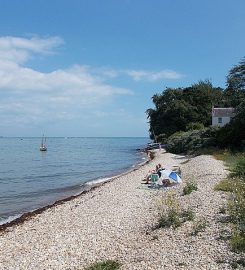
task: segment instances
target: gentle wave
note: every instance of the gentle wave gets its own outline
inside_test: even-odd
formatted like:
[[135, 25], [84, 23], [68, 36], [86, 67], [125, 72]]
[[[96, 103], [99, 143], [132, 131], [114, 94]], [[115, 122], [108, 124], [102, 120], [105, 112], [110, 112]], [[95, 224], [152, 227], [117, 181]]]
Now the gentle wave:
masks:
[[8, 223], [9, 223], [22, 216], [23, 213], [22, 213], [20, 214], [19, 214], [7, 217], [8, 218], [0, 218], [0, 225], [2, 225]]

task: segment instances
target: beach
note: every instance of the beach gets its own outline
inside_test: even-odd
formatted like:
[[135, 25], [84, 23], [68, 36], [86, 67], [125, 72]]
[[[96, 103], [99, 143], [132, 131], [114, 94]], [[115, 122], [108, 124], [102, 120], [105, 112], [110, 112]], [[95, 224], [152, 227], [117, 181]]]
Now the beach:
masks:
[[[231, 269], [230, 261], [238, 256], [231, 252], [227, 242], [221, 237], [230, 232], [229, 224], [220, 221], [226, 217], [220, 209], [226, 206], [228, 195], [222, 192], [214, 191], [215, 184], [225, 177], [228, 173], [222, 161], [218, 161], [211, 156], [201, 156], [189, 158], [160, 151], [155, 151], [155, 158], [145, 164], [95, 188], [68, 201], [54, 205], [28, 218], [24, 221], [6, 228], [0, 232], [0, 269], [81, 269], [95, 262], [105, 260], [118, 260], [122, 265], [120, 269]], [[206, 230], [193, 236], [193, 221], [188, 221], [175, 229], [171, 227], [156, 229], [159, 199], [164, 199], [169, 192], [174, 193], [183, 207], [192, 209], [195, 214], [195, 219], [205, 219], [207, 223]], [[148, 171], [154, 169], [158, 163], [167, 168], [180, 167], [183, 183], [171, 188], [151, 189], [141, 183]], [[188, 180], [195, 180], [199, 189], [183, 197], [183, 187]]]

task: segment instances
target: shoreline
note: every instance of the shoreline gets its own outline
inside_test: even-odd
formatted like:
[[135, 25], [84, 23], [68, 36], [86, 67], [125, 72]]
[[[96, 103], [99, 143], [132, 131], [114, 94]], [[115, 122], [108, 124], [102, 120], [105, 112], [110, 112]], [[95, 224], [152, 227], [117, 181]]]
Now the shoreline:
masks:
[[[88, 187], [84, 187], [85, 182], [101, 182], [129, 170], [134, 166], [145, 160], [146, 156], [140, 152], [146, 144], [147, 138], [74, 138], [67, 140], [63, 138], [50, 138], [50, 147], [48, 153], [39, 152], [40, 139], [36, 138], [29, 138], [22, 141], [18, 139], [4, 138], [3, 147], [1, 154], [3, 160], [1, 168], [2, 170], [0, 190], [0, 226], [12, 221], [26, 213], [35, 211], [48, 205], [53, 204], [57, 201], [79, 194]], [[14, 148], [13, 152], [8, 150]]]
[[109, 179], [102, 181], [98, 182], [96, 181], [102, 179], [106, 179], [104, 178], [99, 178], [96, 180], [88, 181], [90, 182], [85, 182], [82, 186], [83, 190], [81, 191], [77, 194], [66, 197], [62, 199], [59, 199], [50, 204], [48, 204], [45, 206], [35, 209], [36, 210], [26, 212], [17, 217], [10, 221], [2, 224], [0, 224], [0, 232], [4, 231], [8, 228], [19, 225], [30, 219], [35, 216], [38, 215], [51, 208], [65, 203], [66, 202], [73, 200], [82, 196], [88, 192], [89, 192], [109, 182], [113, 181], [118, 178], [128, 174], [133, 171], [137, 170], [141, 167], [147, 164], [152, 160], [150, 159], [146, 160], [146, 161], [135, 164], [130, 167], [125, 171], [119, 174], [114, 175], [110, 177], [105, 177]]
[[[48, 269], [53, 270], [60, 269], [79, 270], [97, 261], [112, 260], [118, 260], [122, 265], [121, 270], [170, 269], [218, 269], [232, 269], [231, 262], [240, 256], [231, 251], [227, 242], [221, 237], [229, 232], [229, 224], [219, 221], [227, 216], [219, 210], [227, 204], [227, 193], [214, 191], [215, 184], [227, 175], [223, 162], [215, 160], [212, 156], [201, 156], [189, 158], [160, 151], [156, 151], [155, 157], [142, 166], [102, 184], [87, 192], [68, 201], [55, 205], [17, 225], [9, 227], [0, 232], [0, 269], [12, 270], [33, 269], [37, 270]], [[166, 199], [169, 194], [174, 194], [182, 207], [192, 209], [195, 214], [195, 220], [186, 222], [177, 228], [165, 228], [155, 229], [158, 217], [158, 202]], [[183, 183], [173, 188], [150, 189], [140, 183], [143, 177], [159, 163], [168, 168], [180, 165]], [[186, 182], [193, 179], [197, 180], [198, 190], [187, 196], [183, 196], [183, 188]], [[196, 235], [192, 235], [194, 223], [200, 220], [207, 220], [206, 229]]]

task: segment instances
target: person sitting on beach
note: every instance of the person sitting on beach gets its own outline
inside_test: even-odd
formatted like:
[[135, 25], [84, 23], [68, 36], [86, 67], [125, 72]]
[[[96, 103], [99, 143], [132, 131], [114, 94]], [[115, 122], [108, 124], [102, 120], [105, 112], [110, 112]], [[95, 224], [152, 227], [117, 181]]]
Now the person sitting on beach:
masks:
[[144, 184], [148, 184], [149, 183], [151, 179], [151, 175], [156, 172], [154, 171], [156, 170], [149, 170], [149, 171], [142, 181], [143, 181]]
[[173, 182], [169, 179], [167, 178], [165, 178], [161, 180], [162, 183], [164, 187], [166, 187], [175, 186], [177, 184]]
[[163, 185], [163, 186], [168, 187], [166, 186], [170, 186], [171, 183], [169, 179], [167, 178], [163, 179], [161, 179], [161, 181]]
[[163, 170], [162, 165], [159, 163], [157, 166], [158, 168], [156, 172], [159, 176], [160, 179], [161, 176], [161, 170]]
[[146, 184], [150, 183], [151, 179], [151, 175], [155, 173], [157, 173], [159, 176], [160, 178], [161, 174], [159, 175], [158, 171], [159, 171], [160, 168], [161, 170], [161, 164], [157, 164], [155, 169], [154, 170], [150, 170], [147, 174], [142, 181], [143, 181], [144, 184]]
[[150, 170], [147, 174], [142, 181], [144, 182], [142, 183], [149, 184], [151, 181], [151, 175], [155, 173], [156, 175], [157, 173], [160, 179], [161, 175], [161, 170], [165, 169], [161, 167], [163, 166], [159, 163], [160, 164], [157, 164], [154, 170]]

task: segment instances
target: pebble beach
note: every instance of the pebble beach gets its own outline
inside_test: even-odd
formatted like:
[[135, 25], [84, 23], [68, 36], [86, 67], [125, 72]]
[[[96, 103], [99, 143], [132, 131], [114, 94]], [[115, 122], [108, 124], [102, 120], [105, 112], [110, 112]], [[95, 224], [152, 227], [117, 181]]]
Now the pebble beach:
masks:
[[[95, 262], [105, 260], [115, 260], [119, 261], [123, 270], [172, 269], [232, 269], [230, 262], [240, 255], [231, 252], [229, 245], [224, 236], [230, 233], [229, 224], [224, 222], [225, 216], [221, 209], [226, 207], [228, 194], [214, 190], [215, 184], [225, 177], [228, 173], [222, 161], [218, 161], [211, 156], [206, 155], [190, 158], [161, 151], [155, 151], [155, 158], [138, 168], [113, 179], [73, 199], [51, 207], [40, 213], [33, 215], [19, 224], [15, 224], [0, 231], [0, 270], [52, 269], [81, 270]], [[174, 194], [182, 208], [191, 208], [195, 215], [194, 221], [187, 221], [177, 228], [156, 228], [159, 212], [159, 202], [164, 200], [169, 193]], [[175, 187], [152, 189], [142, 184], [142, 180], [149, 170], [154, 169], [159, 162], [164, 167], [169, 168], [180, 167], [183, 183]], [[197, 184], [198, 189], [190, 194], [183, 196], [183, 188], [186, 182], [193, 179]], [[207, 224], [205, 230], [193, 236], [193, 227], [196, 220], [205, 220]]]

